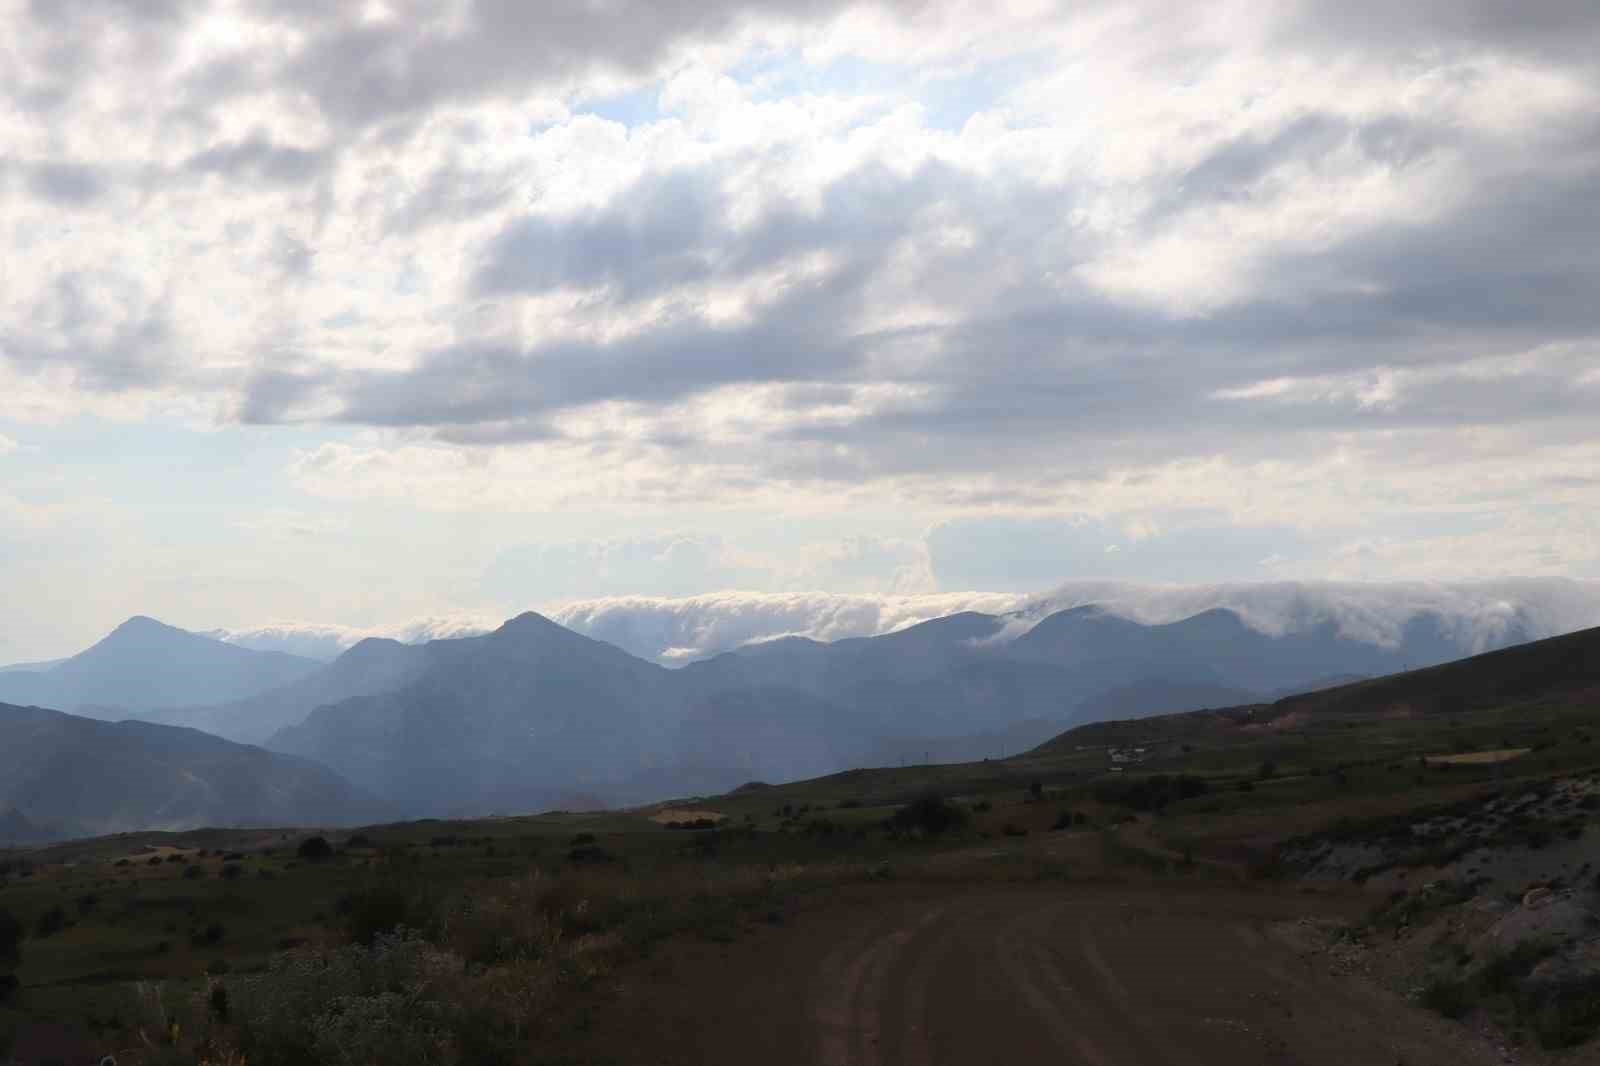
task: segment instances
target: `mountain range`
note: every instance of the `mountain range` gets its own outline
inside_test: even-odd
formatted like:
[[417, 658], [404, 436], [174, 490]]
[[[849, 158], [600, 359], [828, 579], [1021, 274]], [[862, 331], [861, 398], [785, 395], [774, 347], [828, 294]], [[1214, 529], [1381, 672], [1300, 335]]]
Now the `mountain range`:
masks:
[[[167, 729], [221, 743], [262, 745], [255, 760], [289, 755], [300, 768], [318, 764], [401, 815], [472, 814], [653, 799], [903, 761], [957, 761], [1022, 752], [1082, 722], [1269, 701], [1283, 694], [1454, 659], [1463, 654], [1442, 618], [1419, 614], [1389, 646], [1351, 638], [1330, 623], [1276, 635], [1259, 632], [1229, 609], [1209, 610], [1170, 624], [1144, 625], [1096, 607], [1073, 607], [1036, 621], [964, 611], [884, 635], [825, 643], [795, 636], [756, 644], [671, 670], [527, 612], [485, 635], [412, 644], [366, 639], [329, 664], [242, 649], [141, 618], [130, 620], [94, 647], [47, 670], [0, 673], [0, 695], [19, 678], [64, 707], [129, 707], [117, 729]], [[180, 808], [195, 818], [211, 807], [135, 804], [99, 819], [44, 805], [12, 780], [27, 764], [0, 767], [0, 803], [32, 823], [125, 824]], [[167, 734], [98, 733], [103, 745]], [[339, 815], [356, 802], [326, 795]], [[1528, 636], [1510, 628], [1502, 642], [1519, 643]]]

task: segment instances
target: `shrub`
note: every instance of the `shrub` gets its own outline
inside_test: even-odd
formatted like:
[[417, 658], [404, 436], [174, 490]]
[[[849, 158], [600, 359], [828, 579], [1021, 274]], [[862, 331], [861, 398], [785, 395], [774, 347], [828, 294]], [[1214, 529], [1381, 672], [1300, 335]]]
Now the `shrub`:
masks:
[[888, 821], [889, 828], [897, 831], [919, 833], [929, 836], [935, 836], [965, 826], [969, 816], [965, 809], [944, 799], [936, 793], [926, 793], [900, 809]]
[[0, 967], [9, 968], [18, 964], [20, 960], [20, 949], [23, 933], [22, 923], [8, 910], [0, 909]]
[[66, 926], [66, 915], [61, 905], [54, 905], [39, 915], [35, 922], [34, 934], [40, 938], [47, 938], [63, 930]]
[[1438, 978], [1429, 982], [1422, 991], [1421, 1002], [1424, 1007], [1447, 1018], [1458, 1019], [1465, 1015], [1471, 1004], [1471, 996], [1466, 982], [1448, 978]]
[[460, 967], [460, 961], [412, 936], [381, 936], [371, 947], [355, 946], [329, 950], [299, 949], [276, 956], [266, 974], [228, 983], [229, 1011], [242, 1053], [254, 1066], [300, 1066], [304, 1064], [377, 1062], [405, 1065], [453, 1061], [439, 989]]
[[191, 935], [191, 943], [196, 946], [213, 946], [221, 942], [225, 935], [225, 929], [219, 922], [211, 922], [202, 930], [198, 930]]
[[333, 856], [334, 852], [332, 847], [326, 839], [320, 835], [310, 837], [304, 840], [299, 844], [296, 853], [299, 858], [306, 861], [315, 862], [325, 861]]
[[208, 997], [208, 1007], [211, 1015], [224, 1022], [228, 1021], [229, 1013], [229, 996], [226, 986], [221, 983], [214, 983], [211, 988]]
[[203, 876], [203, 870], [198, 866], [188, 866], [183, 873], [183, 878], [192, 880], [197, 879]]
[[1096, 787], [1096, 797], [1103, 803], [1119, 805], [1142, 811], [1157, 811], [1172, 803], [1205, 795], [1210, 791], [1208, 783], [1204, 779], [1190, 775], [1175, 775], [1157, 774], [1149, 777], [1105, 782]]
[[379, 936], [392, 933], [407, 922], [411, 909], [409, 897], [393, 884], [377, 883], [342, 898], [337, 903], [337, 909], [343, 917], [346, 934], [357, 944], [371, 945]]
[[219, 876], [226, 880], [237, 880], [241, 875], [242, 869], [237, 863], [225, 863], [219, 871]]

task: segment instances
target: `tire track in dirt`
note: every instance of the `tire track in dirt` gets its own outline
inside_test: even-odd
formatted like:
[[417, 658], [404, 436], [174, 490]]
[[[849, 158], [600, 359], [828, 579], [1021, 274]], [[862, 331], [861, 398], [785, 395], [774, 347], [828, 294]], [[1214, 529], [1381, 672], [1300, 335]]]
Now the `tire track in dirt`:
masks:
[[[951, 889], [895, 886], [871, 890], [748, 942], [720, 948], [691, 948], [673, 965], [671, 981], [639, 990], [640, 1023], [658, 1026], [662, 1038], [639, 1034], [614, 1061], [789, 1066], [972, 1066], [1048, 1062], [1091, 1066], [1344, 1066], [1403, 1062], [1408, 1066], [1486, 1066], [1501, 1059], [1480, 1040], [1356, 978], [1333, 976], [1275, 930], [1330, 905], [1324, 901], [1223, 887], [1178, 886], [1157, 890], [1097, 886]], [[629, 1057], [637, 1048], [655, 1052], [649, 1057]]]

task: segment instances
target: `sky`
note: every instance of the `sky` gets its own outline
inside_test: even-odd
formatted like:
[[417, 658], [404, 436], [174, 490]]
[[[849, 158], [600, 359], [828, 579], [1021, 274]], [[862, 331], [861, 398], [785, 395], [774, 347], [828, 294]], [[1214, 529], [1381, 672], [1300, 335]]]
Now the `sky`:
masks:
[[1600, 579], [1600, 18], [1591, 1], [925, 3], [431, 0], [328, 4], [294, 0], [0, 0], [0, 598], [0, 663], [70, 654], [135, 612], [194, 629], [446, 630], [535, 608], [574, 618], [595, 603], [715, 602], [729, 615], [808, 595], [894, 614], [899, 603], [990, 605], [1066, 582], [1453, 582], [1520, 577]]

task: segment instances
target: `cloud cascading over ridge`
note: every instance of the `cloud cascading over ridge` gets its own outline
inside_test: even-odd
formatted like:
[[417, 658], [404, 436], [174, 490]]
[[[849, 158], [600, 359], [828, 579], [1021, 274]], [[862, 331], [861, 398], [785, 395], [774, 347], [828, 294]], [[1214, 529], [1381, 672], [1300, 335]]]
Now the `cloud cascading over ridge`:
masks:
[[1553, 580], [1513, 580], [1463, 584], [1411, 583], [1374, 584], [1296, 583], [1150, 586], [1121, 582], [1075, 582], [1038, 594], [947, 593], [909, 596], [725, 593], [679, 598], [613, 597], [568, 604], [551, 612], [551, 617], [584, 634], [616, 644], [637, 655], [669, 663], [690, 661], [746, 644], [790, 635], [825, 641], [878, 635], [963, 610], [1017, 616], [1006, 635], [1017, 636], [1052, 612], [1090, 604], [1146, 625], [1171, 623], [1214, 608], [1233, 610], [1253, 629], [1276, 636], [1330, 623], [1348, 639], [1385, 646], [1396, 645], [1407, 622], [1422, 615], [1435, 615], [1464, 655], [1486, 650], [1510, 632], [1523, 632], [1535, 639], [1600, 625], [1600, 583]]

